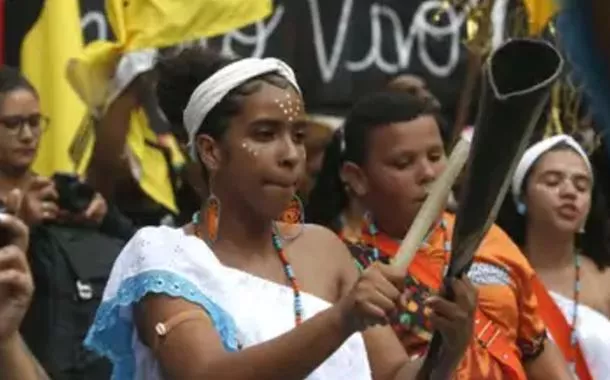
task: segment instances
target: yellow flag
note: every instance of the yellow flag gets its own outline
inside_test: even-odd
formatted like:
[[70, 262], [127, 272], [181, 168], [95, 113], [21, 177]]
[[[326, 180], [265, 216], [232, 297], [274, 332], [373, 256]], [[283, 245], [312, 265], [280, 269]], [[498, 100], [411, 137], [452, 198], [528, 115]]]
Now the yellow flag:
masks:
[[127, 50], [139, 50], [145, 48], [170, 46], [179, 43], [203, 37], [216, 36], [253, 23], [269, 15], [272, 10], [272, 0], [106, 0], [106, 9], [110, 23], [119, 41], [128, 41]]
[[544, 29], [557, 10], [556, 0], [524, 0], [524, 2], [528, 13], [529, 35], [539, 35]]
[[65, 75], [67, 62], [71, 58], [80, 54], [83, 47], [83, 38], [80, 22], [79, 1], [71, 0], [46, 0], [38, 19], [25, 37], [21, 47], [21, 70], [36, 88], [40, 96], [42, 113], [49, 117], [51, 122], [41, 139], [37, 157], [32, 169], [42, 175], [50, 175], [57, 171], [74, 172], [75, 167], [69, 155], [69, 147], [83, 118], [85, 111], [84, 105], [70, 85]]
[[138, 181], [142, 190], [154, 200], [169, 210], [174, 212], [178, 211], [174, 197], [172, 184], [170, 180], [170, 168], [162, 150], [152, 145], [159, 142], [156, 135], [149, 126], [147, 117], [141, 106], [132, 112], [130, 127], [127, 137], [127, 143], [138, 173]]
[[[106, 0], [106, 13], [117, 42], [97, 41], [88, 45], [81, 54], [74, 55], [68, 66], [68, 78], [91, 112], [98, 116], [104, 113], [117, 94], [116, 83], [111, 83], [119, 62], [124, 54], [153, 48], [166, 47], [201, 38], [219, 35], [242, 27], [264, 18], [272, 12], [272, 0]], [[127, 145], [136, 162], [140, 174], [137, 179], [143, 191], [155, 201], [173, 211], [177, 210], [175, 199], [169, 176], [169, 164], [159, 149], [153, 147], [146, 142], [159, 142], [151, 128], [143, 109], [133, 110], [127, 140]], [[184, 163], [184, 158], [178, 149], [172, 149], [171, 165], [179, 166]], [[91, 152], [88, 148], [72, 149], [76, 152]], [[87, 133], [82, 132], [83, 140]]]
[[82, 54], [73, 56], [69, 66], [68, 77], [73, 85], [93, 112], [98, 112], [109, 105], [104, 102], [112, 92], [109, 82], [123, 53], [146, 49], [172, 46], [197, 39], [215, 36], [241, 28], [267, 17], [272, 11], [272, 0], [106, 0], [105, 4], [106, 12], [111, 28], [116, 38], [116, 42], [106, 41], [96, 41], [86, 46]]

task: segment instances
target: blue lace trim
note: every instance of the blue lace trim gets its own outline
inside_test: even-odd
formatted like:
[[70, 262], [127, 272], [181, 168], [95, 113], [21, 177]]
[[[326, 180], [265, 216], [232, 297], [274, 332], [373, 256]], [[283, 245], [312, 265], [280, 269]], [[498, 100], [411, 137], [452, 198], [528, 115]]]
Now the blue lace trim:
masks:
[[230, 315], [214, 303], [189, 281], [182, 277], [172, 272], [160, 270], [151, 270], [125, 280], [121, 283], [117, 296], [110, 300], [103, 302], [98, 309], [94, 322], [89, 331], [85, 340], [85, 346], [110, 359], [114, 366], [112, 380], [134, 379], [135, 370], [135, 356], [132, 346], [132, 339], [134, 327], [132, 320], [121, 316], [121, 309], [137, 303], [148, 293], [163, 294], [184, 299], [202, 306], [210, 316], [226, 350], [231, 351], [237, 351], [236, 328], [234, 322]]

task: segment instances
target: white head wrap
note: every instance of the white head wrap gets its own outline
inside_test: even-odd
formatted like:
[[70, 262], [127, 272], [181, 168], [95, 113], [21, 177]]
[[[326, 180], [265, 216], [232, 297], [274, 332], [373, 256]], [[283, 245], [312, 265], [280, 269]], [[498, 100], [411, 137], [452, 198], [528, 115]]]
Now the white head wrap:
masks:
[[593, 174], [592, 167], [587, 155], [580, 145], [570, 136], [561, 134], [545, 139], [531, 146], [523, 155], [518, 165], [512, 180], [512, 192], [516, 205], [521, 201], [521, 191], [523, 186], [523, 182], [530, 169], [537, 161], [541, 156], [559, 144], [566, 144], [577, 152], [585, 162], [590, 173]]
[[189, 139], [189, 151], [192, 158], [196, 160], [197, 154], [194, 141], [199, 128], [211, 110], [231, 91], [251, 79], [264, 74], [271, 73], [276, 73], [285, 78], [300, 94], [301, 92], [293, 70], [285, 63], [279, 59], [271, 58], [260, 59], [258, 58], [245, 58], [225, 66], [199, 85], [194, 91], [184, 111], [183, 118], [184, 123]]
[[158, 56], [158, 51], [155, 49], [144, 49], [123, 54], [117, 66], [111, 85], [108, 103], [109, 104], [115, 101], [118, 96], [132, 83], [134, 79], [140, 75], [153, 69]]

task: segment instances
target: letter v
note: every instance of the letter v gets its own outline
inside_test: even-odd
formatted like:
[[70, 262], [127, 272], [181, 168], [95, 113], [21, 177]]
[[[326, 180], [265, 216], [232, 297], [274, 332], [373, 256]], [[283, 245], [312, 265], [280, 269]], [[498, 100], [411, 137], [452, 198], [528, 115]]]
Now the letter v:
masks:
[[353, 6], [353, 0], [344, 0], [339, 21], [330, 59], [327, 56], [323, 30], [321, 20], [318, 0], [309, 0], [311, 18], [316, 56], [323, 81], [326, 83], [332, 81], [340, 60], [343, 50]]

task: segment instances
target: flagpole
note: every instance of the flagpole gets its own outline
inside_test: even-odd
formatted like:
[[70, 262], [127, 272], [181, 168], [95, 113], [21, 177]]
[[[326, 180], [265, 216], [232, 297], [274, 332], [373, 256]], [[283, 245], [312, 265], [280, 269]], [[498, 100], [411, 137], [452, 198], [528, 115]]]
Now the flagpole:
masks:
[[[480, 73], [483, 61], [488, 54], [491, 48], [491, 41], [493, 36], [491, 14], [495, 0], [482, 0], [477, 6], [471, 7], [468, 3], [464, 7], [464, 11], [468, 14], [467, 21], [467, 38], [466, 45], [468, 53], [468, 58], [465, 82], [459, 98], [454, 127], [452, 132], [451, 147], [457, 142], [463, 129], [465, 128], [469, 118], [471, 105]], [[469, 29], [472, 27], [476, 28], [472, 33]]]

